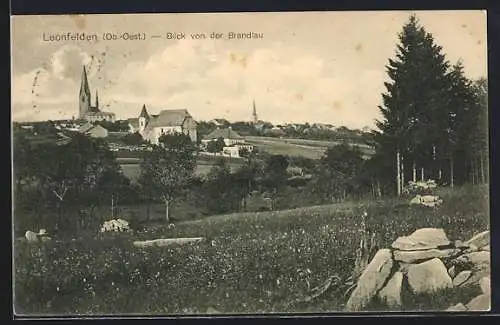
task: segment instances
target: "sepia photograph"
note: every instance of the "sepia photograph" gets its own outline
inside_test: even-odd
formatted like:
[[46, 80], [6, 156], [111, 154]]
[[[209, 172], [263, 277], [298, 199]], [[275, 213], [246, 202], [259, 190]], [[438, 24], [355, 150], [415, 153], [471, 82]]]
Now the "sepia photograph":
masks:
[[97, 316], [193, 316], [326, 314], [372, 312], [452, 313], [487, 312], [491, 307], [487, 11], [483, 10], [430, 11], [335, 11], [230, 13], [38, 15], [11, 15], [12, 260], [13, 314], [18, 317]]

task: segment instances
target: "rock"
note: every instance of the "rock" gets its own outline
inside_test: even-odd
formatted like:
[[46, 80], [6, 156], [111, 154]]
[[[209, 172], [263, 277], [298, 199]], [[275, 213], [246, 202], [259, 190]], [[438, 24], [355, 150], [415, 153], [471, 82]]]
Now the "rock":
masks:
[[456, 269], [454, 265], [452, 266], [448, 269], [448, 273], [452, 279], [453, 278], [454, 278], [456, 274]]
[[491, 293], [491, 280], [489, 276], [487, 276], [480, 279], [479, 284], [484, 295], [485, 294], [490, 295]]
[[371, 261], [364, 270], [359, 279], [356, 287], [352, 293], [345, 307], [347, 311], [360, 311], [366, 306], [382, 287], [390, 275], [394, 263], [390, 249], [379, 249]]
[[491, 296], [486, 294], [481, 294], [470, 301], [466, 306], [469, 311], [489, 311], [491, 308]]
[[490, 249], [490, 245], [489, 244], [480, 248], [481, 251], [488, 251], [489, 253]]
[[455, 240], [454, 245], [456, 248], [461, 249], [468, 249], [470, 246], [462, 241], [460, 240]]
[[381, 289], [378, 294], [379, 298], [383, 301], [390, 307], [398, 307], [402, 305], [401, 290], [402, 290], [403, 274], [402, 272], [395, 272], [386, 285], [386, 286]]
[[52, 240], [52, 238], [48, 236], [44, 236], [40, 237], [40, 240], [43, 242], [48, 242]]
[[427, 293], [431, 293], [441, 289], [449, 288], [453, 286], [451, 277], [449, 276], [446, 268], [441, 260], [437, 258], [418, 264], [415, 264], [409, 267], [407, 276], [409, 285], [412, 290], [415, 294]]
[[478, 251], [476, 252], [466, 253], [458, 257], [451, 262], [455, 265], [470, 265], [476, 268], [480, 266], [485, 264], [488, 265], [490, 264], [490, 252], [488, 251]]
[[474, 285], [480, 286], [480, 280], [485, 277], [489, 277], [491, 273], [490, 268], [483, 265], [483, 267], [482, 268], [478, 268], [471, 270], [473, 271], [471, 277], [464, 282], [459, 286], [463, 287], [470, 286], [476, 286]]
[[163, 247], [177, 245], [183, 245], [192, 243], [196, 243], [201, 241], [205, 239], [201, 237], [196, 237], [198, 238], [181, 238], [165, 239], [161, 239], [142, 241], [135, 241], [134, 240], [133, 245], [140, 248], [151, 247]]
[[464, 254], [475, 252], [477, 252], [479, 250], [475, 245], [471, 244], [470, 244], [468, 248], [464, 250]]
[[37, 242], [39, 241], [38, 236], [38, 234], [32, 231], [27, 230], [25, 234], [25, 238], [26, 238], [28, 242]]
[[398, 250], [394, 251], [394, 259], [406, 263], [414, 263], [414, 262], [426, 260], [434, 258], [448, 258], [456, 256], [460, 253], [460, 249], [445, 249], [441, 250], [437, 249], [429, 249], [427, 250], [403, 251]]
[[454, 287], [459, 286], [462, 284], [471, 277], [472, 273], [472, 271], [468, 270], [460, 272], [456, 277], [454, 277], [452, 282]]
[[433, 228], [424, 228], [414, 231], [410, 236], [406, 236], [400, 237], [392, 244], [392, 248], [400, 250], [410, 251], [417, 250], [426, 250], [443, 246], [449, 246], [451, 243], [446, 236], [443, 229]]
[[206, 311], [207, 314], [219, 314], [220, 312], [214, 308], [212, 307], [208, 307]]
[[467, 311], [467, 307], [463, 304], [461, 303], [459, 303], [455, 305], [450, 307], [447, 309], [445, 310], [448, 311]]
[[490, 232], [488, 231], [484, 231], [474, 236], [469, 240], [466, 243], [470, 245], [473, 245], [477, 247], [482, 247], [488, 245], [490, 242]]

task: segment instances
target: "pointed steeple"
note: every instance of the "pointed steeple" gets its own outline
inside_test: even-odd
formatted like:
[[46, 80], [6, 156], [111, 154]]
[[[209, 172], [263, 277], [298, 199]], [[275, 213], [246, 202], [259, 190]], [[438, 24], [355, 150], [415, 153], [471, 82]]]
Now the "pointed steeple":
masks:
[[145, 105], [144, 103], [140, 114], [139, 117], [149, 118], [149, 116]]
[[90, 98], [90, 90], [85, 66], [83, 66], [82, 76], [81, 81], [80, 94], [83, 94], [81, 93], [88, 95]]
[[96, 89], [96, 98], [95, 107], [98, 112], [99, 109], [99, 101], [98, 96], [98, 92]]
[[253, 113], [252, 111], [253, 122], [256, 123], [258, 122], [258, 118], [256, 110], [255, 99], [253, 101]]

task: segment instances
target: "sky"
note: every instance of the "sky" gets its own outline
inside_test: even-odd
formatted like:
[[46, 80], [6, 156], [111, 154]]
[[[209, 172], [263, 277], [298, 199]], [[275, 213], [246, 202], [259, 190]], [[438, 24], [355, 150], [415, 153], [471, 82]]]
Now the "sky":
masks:
[[[412, 12], [399, 11], [362, 12], [231, 13], [203, 14], [164, 14], [11, 16], [12, 86], [12, 120], [29, 121], [66, 119], [77, 115], [82, 66], [86, 65], [93, 100], [97, 89], [102, 110], [112, 112], [120, 119], [139, 116], [143, 103], [153, 115], [164, 109], [187, 109], [196, 120], [223, 118], [233, 121], [251, 120], [253, 99], [260, 119], [274, 123], [326, 123], [353, 128], [373, 127], [376, 119], [380, 118], [378, 107], [387, 77], [385, 66], [395, 56], [399, 33]], [[486, 11], [413, 11], [426, 31], [432, 34], [452, 65], [461, 59], [469, 78], [487, 77]], [[68, 33], [97, 34], [97, 41], [43, 41], [50, 35]], [[103, 33], [143, 33], [145, 40], [102, 40]], [[226, 39], [228, 32], [241, 33], [262, 33], [263, 37], [256, 39]], [[186, 39], [165, 39], [168, 32], [185, 33]], [[190, 33], [206, 33], [207, 39], [191, 40]], [[212, 32], [224, 34], [224, 38], [215, 40], [208, 37]], [[162, 38], [150, 38], [160, 34]]]

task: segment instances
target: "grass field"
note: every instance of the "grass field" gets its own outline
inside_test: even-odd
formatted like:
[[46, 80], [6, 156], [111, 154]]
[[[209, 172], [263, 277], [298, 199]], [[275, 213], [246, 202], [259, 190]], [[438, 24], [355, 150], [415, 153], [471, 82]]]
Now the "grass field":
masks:
[[[133, 162], [130, 160], [135, 158], [127, 158], [128, 162], [124, 162], [120, 159], [119, 163], [122, 169], [124, 175], [128, 178], [133, 182], [136, 182], [140, 174], [140, 167], [137, 162]], [[195, 172], [195, 174], [199, 176], [207, 174], [214, 165], [216, 161], [198, 161]], [[229, 166], [233, 172], [237, 170], [241, 165], [240, 163], [230, 163]]]
[[[341, 311], [347, 299], [337, 287], [331, 289], [323, 296], [309, 303], [293, 304], [292, 300], [308, 295], [311, 288], [323, 283], [328, 277], [336, 274], [344, 278], [351, 272], [360, 235], [360, 214], [366, 210], [368, 231], [375, 232], [379, 247], [386, 247], [399, 236], [408, 234], [421, 227], [439, 227], [444, 229], [450, 239], [468, 239], [475, 233], [489, 228], [488, 191], [486, 187], [442, 189], [443, 205], [437, 209], [410, 206], [400, 199], [388, 199], [384, 201], [354, 202], [270, 212], [228, 214], [179, 223], [173, 229], [161, 224], [144, 231], [114, 236], [103, 236], [96, 234], [84, 234], [72, 241], [55, 241], [37, 246], [28, 246], [23, 242], [16, 243], [14, 254], [15, 264], [15, 295], [16, 313], [28, 314], [67, 313], [92, 314], [155, 314], [206, 313], [209, 307], [224, 313], [317, 312]], [[140, 250], [131, 246], [134, 239], [205, 236], [206, 241], [192, 246]], [[443, 300], [436, 299], [432, 305], [418, 307], [432, 309], [448, 308], [453, 302], [454, 297]]]
[[[247, 142], [256, 146], [261, 150], [273, 154], [279, 154], [293, 156], [300, 156], [311, 159], [320, 159], [327, 148], [337, 145], [338, 142], [314, 140], [285, 138], [260, 137], [254, 136], [245, 137]], [[363, 144], [357, 144], [360, 148], [365, 157], [370, 157], [374, 153], [373, 149]]]

